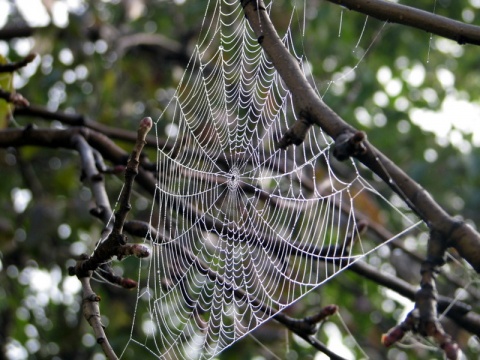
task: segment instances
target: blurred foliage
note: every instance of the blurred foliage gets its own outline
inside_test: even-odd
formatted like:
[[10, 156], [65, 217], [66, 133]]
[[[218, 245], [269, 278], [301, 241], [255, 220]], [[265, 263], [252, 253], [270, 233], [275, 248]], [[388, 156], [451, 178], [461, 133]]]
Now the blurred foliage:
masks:
[[[0, 129], [7, 127], [11, 114], [11, 105], [5, 99], [0, 99]], [[13, 75], [9, 72], [0, 74], [0, 90], [7, 92], [11, 92], [13, 89]], [[0, 54], [0, 64], [8, 64], [8, 59]]]
[[[305, 53], [319, 92], [330, 106], [351, 124], [366, 131], [371, 142], [433, 194], [434, 198], [452, 214], [460, 214], [474, 224], [480, 223], [477, 205], [480, 201], [480, 153], [472, 133], [451, 127], [456, 136], [440, 137], [411, 121], [412, 109], [440, 110], [447, 95], [479, 104], [478, 48], [470, 45], [461, 46], [418, 30], [378, 21], [321, 0], [294, 1], [298, 7], [293, 24], [293, 40], [298, 53]], [[56, 1], [69, 15], [61, 27], [53, 23], [35, 31], [32, 37], [0, 42], [0, 61], [7, 57], [13, 62], [33, 51], [39, 54], [34, 63], [16, 73], [13, 86], [33, 104], [45, 105], [50, 109], [82, 114], [103, 124], [134, 131], [138, 119], [145, 115], [157, 118], [173, 93], [195, 44], [207, 1], [150, 1], [146, 0], [78, 1]], [[82, 185], [78, 156], [70, 151], [26, 147], [0, 151], [0, 172], [9, 176], [0, 176], [0, 249], [1, 253], [0, 294], [0, 344], [4, 344], [0, 358], [61, 359], [101, 359], [101, 351], [93, 339], [91, 330], [81, 314], [78, 284], [66, 274], [66, 269], [80, 253], [91, 251], [102, 227], [88, 212], [93, 203], [90, 190]], [[403, 304], [388, 297], [384, 290], [352, 273], [344, 272], [287, 310], [296, 315], [306, 314], [330, 303], [339, 304], [341, 316], [359, 346], [373, 358], [398, 359], [426, 355], [425, 350], [385, 349], [380, 345], [380, 335], [401, 320]], [[224, 352], [221, 359], [274, 358], [273, 354], [284, 359], [317, 359], [313, 350], [275, 324], [269, 322]], [[95, 290], [102, 296], [101, 309], [112, 346], [120, 352], [129, 340], [137, 293], [99, 284]], [[480, 26], [478, 1], [412, 0], [400, 2]], [[290, 25], [291, 0], [275, 0], [272, 9], [273, 22], [282, 32]], [[328, 343], [334, 324], [358, 358], [363, 356], [337, 316], [320, 330], [320, 338]], [[134, 201], [136, 218], [147, 219], [150, 199], [139, 192]], [[60, 123], [19, 117], [12, 119], [10, 126], [23, 127], [33, 121], [38, 127], [60, 127]], [[29, 25], [12, 1], [5, 26], [24, 26]], [[107, 178], [110, 200], [115, 203], [122, 181], [113, 175]], [[393, 250], [368, 260], [391, 271]], [[126, 259], [117, 270], [135, 276], [139, 265], [134, 259]], [[138, 346], [125, 352], [123, 359], [141, 358], [149, 354]], [[478, 346], [468, 342], [468, 335], [463, 335], [463, 348], [478, 356]], [[164, 46], [156, 46], [143, 39], [161, 33]], [[444, 70], [453, 75], [454, 83], [447, 86], [439, 74]], [[0, 128], [5, 127], [5, 103], [0, 101]], [[364, 174], [382, 188], [386, 187], [365, 170]], [[0, 89], [9, 85], [1, 77]], [[385, 214], [393, 223], [395, 215]], [[403, 277], [415, 283], [408, 273]], [[57, 292], [48, 289], [49, 282]], [[307, 20], [303, 30], [304, 14]]]

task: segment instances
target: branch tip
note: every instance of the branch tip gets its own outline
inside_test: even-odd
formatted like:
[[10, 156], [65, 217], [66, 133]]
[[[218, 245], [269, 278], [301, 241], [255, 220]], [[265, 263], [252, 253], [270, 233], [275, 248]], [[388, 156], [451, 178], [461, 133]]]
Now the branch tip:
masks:
[[14, 72], [15, 71], [27, 65], [35, 59], [37, 55], [36, 53], [30, 53], [24, 58], [17, 62], [4, 64], [0, 64], [0, 73]]
[[315, 315], [307, 317], [303, 320], [305, 321], [312, 324], [316, 324], [323, 321], [330, 316], [334, 315], [338, 312], [339, 308], [337, 305], [333, 304], [329, 305], [328, 305], [321, 309], [321, 311]]
[[32, 53], [28, 54], [24, 59], [26, 65], [27, 64], [31, 62], [36, 58], [38, 54], [36, 53]]
[[147, 133], [150, 129], [151, 129], [153, 125], [153, 121], [152, 121], [151, 117], [144, 117], [140, 122], [139, 129], [146, 130]]
[[120, 283], [121, 286], [126, 289], [133, 289], [137, 287], [138, 285], [139, 284], [135, 281], [131, 279], [127, 278], [123, 278], [121, 282]]

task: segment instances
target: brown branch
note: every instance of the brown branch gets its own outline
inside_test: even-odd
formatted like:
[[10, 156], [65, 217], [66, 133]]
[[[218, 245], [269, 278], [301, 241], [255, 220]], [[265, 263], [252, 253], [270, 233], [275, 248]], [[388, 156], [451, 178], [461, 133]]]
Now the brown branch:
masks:
[[4, 64], [0, 64], [0, 73], [13, 72], [23, 67], [24, 67], [34, 60], [37, 55], [35, 53], [31, 53], [26, 56], [26, 57], [22, 59], [17, 62]]
[[329, 349], [313, 335], [306, 335], [303, 333], [296, 333], [298, 336], [302, 338], [313, 347], [318, 350], [322, 352], [332, 360], [346, 360], [346, 359], [338, 355]]
[[[124, 163], [126, 153], [115, 145], [109, 138], [89, 129], [81, 128], [75, 128], [62, 130], [52, 129], [35, 129], [28, 127], [24, 129], [8, 129], [0, 132], [0, 147], [28, 145], [32, 144], [41, 146], [75, 148], [72, 138], [80, 134], [87, 142], [104, 156], [115, 164]], [[397, 278], [379, 273], [378, 269], [361, 262], [357, 262], [350, 265], [349, 269], [359, 274], [393, 290], [413, 300], [417, 290], [411, 285]], [[449, 310], [447, 315], [464, 328], [473, 333], [480, 334], [480, 316], [470, 311], [469, 307], [460, 302], [456, 302]], [[124, 230], [134, 235], [143, 237], [149, 234], [151, 238], [155, 238], [156, 234], [150, 230], [145, 230], [144, 223], [136, 221], [127, 221], [124, 226]], [[153, 194], [155, 189], [155, 179], [148, 173], [139, 169], [139, 175], [137, 179], [149, 191]], [[438, 304], [438, 311], [444, 311], [454, 300], [439, 295]], [[305, 340], [311, 343], [318, 340], [304, 334]], [[321, 351], [325, 351], [320, 344], [313, 345]]]
[[285, 150], [287, 148], [291, 145], [300, 145], [305, 139], [305, 137], [312, 125], [312, 123], [309, 119], [308, 115], [299, 116], [299, 117], [295, 123], [287, 130], [283, 136], [278, 142], [278, 147]]
[[29, 37], [33, 35], [37, 29], [38, 28], [34, 28], [24, 25], [26, 26], [16, 26], [6, 27], [2, 29], [0, 29], [0, 40], [11, 40], [17, 38]]
[[141, 120], [138, 130], [136, 142], [134, 148], [128, 161], [125, 173], [125, 178], [124, 187], [119, 202], [119, 209], [115, 214], [115, 219], [112, 231], [112, 236], [121, 235], [123, 232], [123, 228], [127, 215], [131, 208], [130, 201], [134, 179], [137, 175], [140, 162], [140, 156], [146, 141], [146, 136], [153, 125], [152, 119], [149, 116]]
[[[125, 176], [125, 182], [123, 191], [119, 201], [119, 209], [115, 214], [115, 218], [113, 224], [104, 231], [109, 234], [96, 248], [92, 256], [85, 260], [78, 262], [74, 270], [76, 275], [81, 277], [90, 271], [95, 270], [101, 265], [109, 261], [115, 256], [120, 260], [124, 257], [132, 255], [143, 258], [149, 256], [149, 251], [146, 247], [137, 244], [131, 245], [127, 244], [126, 236], [122, 233], [126, 217], [131, 208], [130, 199], [133, 183], [138, 171], [140, 160], [140, 155], [144, 145], [146, 135], [152, 126], [152, 122], [151, 118], [143, 118], [140, 122], [136, 144], [128, 161]], [[94, 164], [93, 156], [89, 163]], [[101, 178], [95, 178], [94, 181], [101, 181]]]
[[[127, 154], [107, 137], [86, 128], [52, 129], [39, 129], [28, 128], [24, 129], [6, 129], [0, 132], [0, 147], [17, 147], [27, 145], [43, 146], [48, 147], [74, 149], [72, 137], [80, 133], [91, 146], [99, 150], [102, 156], [116, 164], [122, 164]], [[416, 291], [415, 287], [400, 279], [380, 273], [377, 268], [372, 267], [362, 262], [354, 262], [348, 269], [353, 271], [364, 277], [393, 290], [413, 301]], [[480, 316], [471, 312], [469, 307], [459, 301], [446, 314], [467, 330], [480, 335]], [[155, 179], [148, 173], [140, 169], [137, 179], [141, 186], [151, 194], [155, 194]], [[126, 231], [135, 236], [144, 237], [146, 233], [142, 222], [134, 221], [127, 221], [124, 226]], [[444, 311], [454, 300], [439, 295], [438, 305], [440, 311]], [[209, 228], [216, 228], [212, 218], [205, 217], [205, 225]], [[267, 239], [266, 244], [270, 251], [275, 251], [275, 244], [272, 239]], [[385, 229], [381, 228], [375, 230], [383, 237], [391, 238], [391, 234], [385, 233]], [[309, 249], [308, 251], [321, 252], [320, 248], [316, 250]], [[297, 255], [306, 254], [301, 250]], [[369, 229], [372, 229], [372, 224], [369, 224]], [[192, 213], [191, 209], [185, 213]]]
[[381, 341], [384, 346], [389, 347], [395, 343], [399, 341], [410, 331], [414, 331], [418, 315], [416, 314], [417, 310], [414, 310], [407, 314], [406, 319], [401, 323], [390, 330], [385, 334], [382, 335]]
[[26, 99], [20, 94], [16, 92], [11, 92], [0, 89], [0, 99], [3, 99], [8, 102], [11, 103], [16, 106], [24, 107], [29, 105], [29, 103], [27, 99]]
[[129, 48], [140, 46], [148, 46], [157, 47], [163, 51], [174, 55], [178, 57], [183, 57], [187, 63], [189, 57], [185, 51], [184, 52], [185, 47], [181, 43], [171, 39], [162, 34], [137, 33], [122, 36], [116, 40], [117, 45], [115, 49], [121, 53], [125, 53]]
[[[454, 340], [444, 331], [437, 314], [437, 306], [438, 294], [436, 289], [435, 280], [438, 272], [438, 268], [445, 263], [444, 257], [446, 249], [444, 240], [440, 234], [431, 230], [430, 237], [429, 246], [427, 254], [427, 260], [423, 262], [421, 270], [421, 279], [420, 288], [415, 295], [415, 310], [411, 312], [404, 322], [390, 331], [382, 338], [382, 342], [387, 346], [389, 346], [402, 338], [405, 332], [410, 331], [417, 333], [425, 337], [429, 337], [433, 338], [440, 348], [444, 350], [447, 359], [452, 360], [458, 359], [460, 355], [460, 351], [458, 346]], [[432, 238], [436, 238], [434, 242]]]
[[[320, 99], [307, 80], [295, 58], [288, 51], [279, 37], [269, 17], [262, 0], [254, 1], [241, 0], [247, 18], [264, 50], [292, 94], [295, 109], [301, 118], [305, 118], [319, 126], [330, 136], [334, 139], [354, 136], [359, 132], [342, 119]], [[414, 181], [389, 159], [365, 140], [362, 140], [362, 152], [356, 155], [358, 160], [369, 168], [391, 187], [430, 228], [443, 234], [448, 241], [448, 246], [455, 248], [464, 259], [471, 264], [476, 271], [480, 273], [480, 236], [472, 227], [460, 222], [447, 214], [431, 197], [426, 190]]]
[[[80, 134], [88, 143], [91, 147], [95, 149], [107, 160], [116, 165], [125, 165], [128, 159], [129, 154], [115, 144], [110, 137], [96, 131], [83, 127], [73, 127], [60, 130], [56, 129], [34, 129], [31, 125], [21, 129], [15, 129], [11, 128], [0, 131], [0, 147], [6, 148], [11, 147], [19, 147], [29, 145], [57, 148], [76, 149], [72, 140], [75, 135]], [[155, 194], [156, 181], [152, 174], [140, 168], [136, 180], [144, 189], [152, 194]]]
[[[307, 335], [313, 335], [317, 333], [320, 323], [326, 320], [328, 317], [333, 315], [338, 312], [338, 305], [328, 305], [315, 314], [314, 315], [299, 319], [293, 318], [286, 316], [283, 321], [284, 325], [296, 333], [301, 332], [305, 333]], [[278, 313], [274, 318], [279, 315]]]
[[[14, 111], [14, 116], [39, 117], [46, 120], [57, 120], [64, 124], [72, 126], [82, 126], [89, 128], [107, 136], [112, 139], [115, 139], [132, 142], [136, 141], [137, 136], [136, 132], [126, 130], [107, 126], [97, 122], [83, 115], [74, 113], [67, 113], [60, 111], [51, 111], [44, 107], [36, 105], [31, 105], [27, 107], [17, 108]], [[158, 142], [155, 136], [147, 135], [146, 138], [146, 145], [153, 147], [162, 146], [163, 144]]]
[[351, 10], [370, 16], [380, 20], [404, 25], [415, 28], [456, 41], [460, 44], [469, 44], [480, 45], [480, 27], [462, 22], [438, 15], [412, 7], [395, 3], [390, 1], [378, 0], [327, 0], [329, 2], [343, 6]]

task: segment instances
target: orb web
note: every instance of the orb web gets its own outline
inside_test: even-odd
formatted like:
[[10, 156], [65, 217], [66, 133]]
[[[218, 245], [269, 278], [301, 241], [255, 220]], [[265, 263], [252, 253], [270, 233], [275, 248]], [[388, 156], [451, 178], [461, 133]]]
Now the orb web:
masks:
[[[365, 241], [357, 229], [356, 204], [379, 194], [360, 174], [353, 160], [339, 170], [331, 155], [332, 140], [318, 128], [313, 128], [301, 145], [283, 150], [277, 146], [287, 127], [296, 120], [290, 92], [285, 88], [281, 78], [259, 45], [244, 15], [240, 1], [217, 0], [208, 2], [201, 33], [188, 65], [174, 95], [155, 124], [158, 139], [157, 168], [158, 183], [150, 222], [154, 230], [146, 240], [152, 244], [152, 257], [140, 269], [137, 309], [146, 309], [144, 316], [133, 321], [149, 325], [142, 336], [132, 332], [128, 347], [137, 345], [147, 349], [156, 357], [168, 359], [210, 359], [273, 316], [380, 245]], [[301, 64], [306, 59], [293, 48], [292, 26], [288, 26], [282, 38], [285, 45]], [[416, 226], [405, 217], [405, 228]], [[270, 14], [274, 1], [265, 3]]]

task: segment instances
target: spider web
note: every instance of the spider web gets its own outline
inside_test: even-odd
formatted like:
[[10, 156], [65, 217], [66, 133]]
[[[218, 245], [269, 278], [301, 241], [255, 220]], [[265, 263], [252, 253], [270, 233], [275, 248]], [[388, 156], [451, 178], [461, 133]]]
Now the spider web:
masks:
[[[207, 3], [202, 30], [190, 61], [173, 97], [156, 123], [158, 144], [157, 161], [158, 182], [151, 217], [152, 232], [147, 240], [152, 244], [152, 255], [146, 268], [140, 268], [139, 287], [134, 323], [143, 322], [146, 335], [132, 334], [128, 345], [137, 344], [160, 358], [175, 359], [211, 358], [286, 307], [382, 244], [362, 240], [357, 221], [357, 203], [365, 205], [373, 197], [391, 207], [362, 176], [353, 161], [340, 166], [330, 155], [333, 141], [318, 128], [311, 129], [302, 145], [281, 150], [277, 143], [295, 119], [291, 94], [259, 45], [237, 0], [212, 0]], [[306, 63], [306, 58], [295, 53], [291, 24], [283, 36], [284, 44], [300, 63]], [[403, 215], [406, 231], [417, 225]], [[138, 309], [147, 307], [147, 318], [137, 318]], [[266, 3], [266, 11], [270, 12], [275, 3]]]

